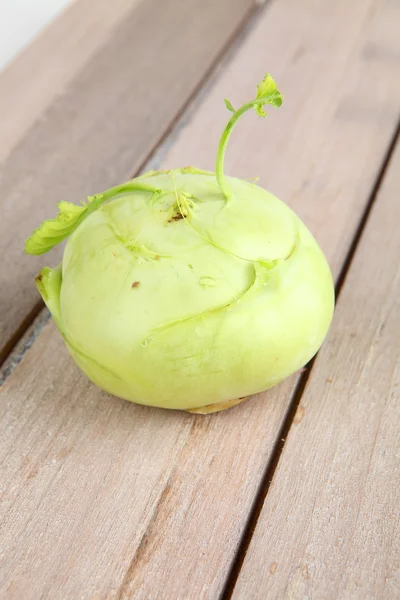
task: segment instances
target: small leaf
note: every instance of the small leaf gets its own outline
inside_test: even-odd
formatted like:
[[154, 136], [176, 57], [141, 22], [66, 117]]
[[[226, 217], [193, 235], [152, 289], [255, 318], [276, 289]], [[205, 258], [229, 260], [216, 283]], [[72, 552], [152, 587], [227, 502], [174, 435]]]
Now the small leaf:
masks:
[[269, 73], [266, 73], [264, 79], [258, 84], [257, 89], [257, 98], [259, 99], [274, 96], [277, 92], [279, 95], [275, 81]]
[[100, 195], [88, 197], [88, 204], [81, 206], [77, 206], [69, 202], [62, 201], [58, 204], [59, 212], [54, 219], [45, 220], [33, 233], [25, 242], [25, 251], [27, 254], [36, 255], [44, 254], [71, 234], [75, 230], [79, 223], [87, 212], [92, 201], [98, 199]]
[[272, 105], [278, 108], [279, 107], [282, 105], [283, 100], [283, 96], [278, 92], [277, 91], [277, 95], [273, 97], [270, 98], [268, 102]]
[[282, 103], [283, 97], [277, 88], [276, 84], [274, 80], [268, 72], [264, 78], [257, 87], [257, 95], [256, 100], [261, 100], [264, 102], [257, 102], [253, 105], [258, 115], [262, 117], [265, 117], [267, 113], [263, 109], [263, 104], [269, 104], [276, 107], [280, 107]]
[[232, 112], [233, 113], [235, 113], [236, 112], [232, 105], [228, 99], [224, 99], [225, 104], [228, 110]]
[[263, 109], [262, 104], [255, 104], [254, 107], [256, 112], [258, 116], [262, 117], [266, 117], [267, 115], [266, 111]]

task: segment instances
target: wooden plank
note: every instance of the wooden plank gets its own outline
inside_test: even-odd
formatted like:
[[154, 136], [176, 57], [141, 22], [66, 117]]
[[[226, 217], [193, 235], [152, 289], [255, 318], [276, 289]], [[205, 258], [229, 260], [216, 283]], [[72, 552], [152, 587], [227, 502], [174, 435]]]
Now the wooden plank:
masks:
[[[37, 369], [35, 353], [29, 353], [21, 366], [22, 386], [18, 391], [12, 386], [3, 390], [1, 409], [2, 436], [1, 443], [1, 528], [0, 597], [10, 599], [117, 598], [120, 584], [129, 568], [133, 548], [137, 548], [158, 509], [167, 496], [171, 469], [196, 425], [189, 416], [177, 415], [180, 427], [176, 425], [168, 412], [134, 408], [128, 403], [103, 396], [92, 386], [80, 378], [77, 389], [77, 373], [50, 326], [40, 338], [36, 347], [46, 361], [46, 369]], [[38, 397], [33, 390], [43, 387], [47, 390]], [[58, 372], [59, 361], [64, 363], [62, 371]]]
[[[23, 241], [43, 218], [55, 212], [55, 202], [65, 198], [80, 200], [94, 190], [103, 190], [124, 179], [128, 179], [147, 157], [249, 13], [254, 0], [203, 0], [133, 1], [101, 2], [97, 12], [97, 1], [79, 0], [34, 47], [33, 55], [28, 54], [4, 75], [0, 84], [0, 93], [17, 81], [16, 90], [0, 106], [7, 116], [0, 132], [6, 136], [0, 166], [1, 207], [4, 218], [0, 221], [0, 251], [5, 258], [0, 275], [0, 356], [5, 354], [17, 337], [20, 326], [39, 302], [32, 280], [42, 261], [24, 256]], [[51, 54], [59, 36], [69, 39], [48, 63], [47, 56]], [[32, 71], [39, 74], [37, 83], [30, 85]], [[31, 106], [23, 117], [22, 99]], [[61, 253], [56, 251], [51, 260], [57, 260]], [[10, 108], [17, 95], [15, 108]], [[28, 83], [20, 83], [23, 76]]]
[[141, 0], [116, 0], [111, 3], [107, 0], [76, 0], [43, 31], [36, 40], [25, 49], [0, 75], [0, 138], [2, 142], [0, 148], [0, 162], [6, 158], [55, 99], [66, 91], [73, 78], [108, 40], [114, 30]]
[[335, 322], [326, 344], [318, 357], [305, 391], [263, 508], [234, 593], [233, 598], [356, 598], [394, 600], [400, 598], [400, 437], [400, 238], [399, 234], [400, 208], [398, 193], [400, 182], [400, 143], [398, 145], [339, 300]]
[[[52, 325], [45, 330], [2, 389], [4, 413], [0, 418], [0, 453], [11, 465], [4, 497], [9, 512], [3, 532], [5, 555], [3, 586], [11, 583], [21, 593], [33, 587], [36, 597], [42, 593], [56, 598], [60, 579], [64, 595], [74, 595], [75, 590], [94, 598], [217, 598], [220, 593], [291, 396], [296, 378], [232, 411], [208, 417], [169, 413], [159, 428], [159, 411], [126, 404], [95, 391], [71, 364]], [[336, 273], [344, 259], [397, 121], [396, 95], [400, 90], [395, 61], [365, 57], [365, 47], [395, 48], [399, 38], [391, 23], [398, 17], [397, 7], [378, 0], [311, 4], [304, 0], [294, 3], [276, 2], [264, 13], [233, 59], [220, 71], [213, 88], [201, 105], [194, 106], [195, 116], [180, 132], [164, 161], [164, 167], [192, 163], [206, 167], [218, 135], [226, 121], [221, 98], [245, 99], [260, 77], [260, 57], [266, 57], [286, 96], [286, 108], [270, 117], [268, 125], [251, 118], [236, 133], [227, 158], [231, 169], [240, 163], [244, 176], [264, 175], [262, 180], [300, 212], [322, 241]], [[28, 452], [32, 465], [38, 468], [38, 475], [28, 481], [23, 461]], [[68, 454], [51, 463], [61, 441], [70, 449]], [[114, 478], [111, 483], [103, 477], [109, 464]], [[121, 438], [129, 430], [129, 443], [121, 449]], [[368, 85], [374, 80], [374, 101]], [[60, 441], [54, 434], [58, 427], [63, 434]], [[57, 426], [51, 428], [55, 414]], [[41, 450], [45, 438], [46, 450]]]

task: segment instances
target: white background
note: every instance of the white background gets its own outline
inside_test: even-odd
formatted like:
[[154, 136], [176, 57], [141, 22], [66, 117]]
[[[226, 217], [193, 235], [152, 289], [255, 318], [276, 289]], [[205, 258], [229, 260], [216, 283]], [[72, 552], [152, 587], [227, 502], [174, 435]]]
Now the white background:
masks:
[[58, 14], [68, 5], [75, 0], [0, 0], [0, 70], [2, 70], [12, 59], [19, 52]]

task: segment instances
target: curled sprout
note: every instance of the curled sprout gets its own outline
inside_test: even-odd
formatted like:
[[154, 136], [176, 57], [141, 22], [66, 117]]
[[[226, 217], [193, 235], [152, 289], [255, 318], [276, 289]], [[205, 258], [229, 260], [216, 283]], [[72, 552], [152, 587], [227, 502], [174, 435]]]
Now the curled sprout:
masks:
[[255, 109], [258, 116], [266, 118], [267, 114], [263, 108], [267, 103], [275, 107], [280, 107], [283, 100], [283, 96], [279, 91], [274, 80], [268, 72], [264, 78], [257, 87], [257, 94], [255, 99], [243, 105], [237, 110], [235, 110], [229, 100], [225, 99], [225, 105], [233, 114], [224, 130], [219, 143], [216, 160], [216, 176], [220, 187], [227, 201], [232, 197], [232, 192], [224, 173], [224, 160], [227, 144], [232, 131], [239, 118], [246, 112], [251, 109]]

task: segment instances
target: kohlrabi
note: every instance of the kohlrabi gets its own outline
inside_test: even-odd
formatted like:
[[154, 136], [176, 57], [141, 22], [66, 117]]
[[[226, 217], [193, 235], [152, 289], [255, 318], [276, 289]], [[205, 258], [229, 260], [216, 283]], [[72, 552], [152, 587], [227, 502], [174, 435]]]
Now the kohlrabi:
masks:
[[223, 169], [224, 154], [231, 131], [242, 114], [253, 107], [260, 116], [265, 116], [263, 105], [281, 106], [282, 97], [269, 73], [258, 86], [255, 99], [236, 110], [225, 100], [227, 108], [233, 113], [222, 135], [217, 153], [215, 174], [190, 167], [147, 173], [128, 182], [91, 197], [81, 207], [61, 201], [57, 218], [44, 222], [26, 242], [26, 253], [43, 254], [69, 236], [62, 262], [56, 269], [44, 268], [36, 278], [38, 288], [74, 360], [93, 382], [107, 392], [140, 404], [199, 412], [213, 412], [232, 406], [247, 397], [275, 385], [300, 368], [316, 353], [326, 334], [333, 314], [334, 292], [329, 267], [313, 236], [294, 213], [272, 194], [249, 182], [226, 176]]

